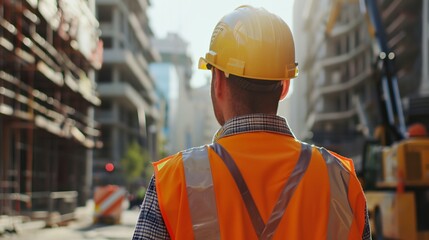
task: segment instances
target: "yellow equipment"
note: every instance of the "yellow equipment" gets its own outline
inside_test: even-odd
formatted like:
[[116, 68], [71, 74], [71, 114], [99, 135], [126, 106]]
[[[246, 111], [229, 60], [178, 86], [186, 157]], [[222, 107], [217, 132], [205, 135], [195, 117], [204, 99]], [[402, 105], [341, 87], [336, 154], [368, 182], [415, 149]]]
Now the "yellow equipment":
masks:
[[369, 191], [366, 191], [367, 202], [371, 217], [372, 227], [373, 232], [377, 239], [408, 239], [412, 240], [417, 239], [429, 239], [429, 231], [427, 230], [429, 221], [429, 206], [427, 203], [429, 191], [429, 137], [420, 137], [402, 140], [390, 146], [377, 146], [368, 151], [369, 156], [365, 167], [367, 172], [372, 170], [373, 172], [363, 176], [364, 184]]
[[249, 6], [241, 6], [223, 17], [216, 26], [212, 35], [209, 51], [204, 58], [200, 58], [199, 65], [199, 69], [207, 69], [207, 63], [223, 71], [226, 75], [231, 74], [242, 77], [264, 80], [282, 80], [294, 78], [298, 75], [298, 68], [295, 59], [295, 53], [293, 36], [287, 24], [280, 18], [262, 8], [256, 8]]
[[429, 186], [429, 138], [410, 138], [402, 141], [390, 147], [385, 147], [383, 150], [383, 179], [377, 184], [380, 186], [395, 186], [399, 185], [410, 186]]

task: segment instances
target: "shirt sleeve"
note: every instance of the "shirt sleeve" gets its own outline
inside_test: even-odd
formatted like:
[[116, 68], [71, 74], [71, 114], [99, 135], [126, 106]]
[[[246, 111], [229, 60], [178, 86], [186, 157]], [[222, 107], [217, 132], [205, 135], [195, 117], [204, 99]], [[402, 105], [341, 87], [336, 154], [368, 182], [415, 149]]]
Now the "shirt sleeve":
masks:
[[134, 232], [132, 240], [139, 240], [143, 239], [147, 240], [164, 239], [171, 239], [167, 230], [159, 208], [155, 184], [155, 178], [156, 177], [152, 176], [144, 199], [142, 204], [139, 216]]
[[370, 240], [372, 239], [371, 234], [371, 232], [369, 222], [369, 216], [368, 211], [366, 206], [365, 209], [365, 224], [363, 233], [362, 238], [364, 240]]

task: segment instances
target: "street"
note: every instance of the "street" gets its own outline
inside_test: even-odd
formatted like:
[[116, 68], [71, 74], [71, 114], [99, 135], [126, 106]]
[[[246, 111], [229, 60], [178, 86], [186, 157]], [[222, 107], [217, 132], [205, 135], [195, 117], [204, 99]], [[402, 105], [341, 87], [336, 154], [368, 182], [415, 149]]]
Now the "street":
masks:
[[[33, 240], [74, 240], [89, 239], [94, 240], [117, 239], [131, 239], [138, 216], [139, 212], [139, 209], [124, 210], [121, 216], [121, 223], [117, 225], [93, 224], [93, 206], [90, 202], [86, 207], [76, 209], [76, 220], [70, 222], [67, 226], [37, 229], [30, 229], [18, 231], [18, 233], [10, 234], [0, 237], [0, 239]], [[124, 204], [123, 208], [126, 209], [127, 204]]]

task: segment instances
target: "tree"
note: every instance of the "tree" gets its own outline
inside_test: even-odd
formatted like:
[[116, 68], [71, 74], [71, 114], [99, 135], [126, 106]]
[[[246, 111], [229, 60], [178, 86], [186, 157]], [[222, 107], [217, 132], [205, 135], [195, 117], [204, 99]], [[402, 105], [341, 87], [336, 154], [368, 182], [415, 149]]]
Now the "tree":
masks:
[[153, 170], [151, 166], [151, 162], [147, 151], [141, 147], [137, 141], [133, 141], [128, 147], [124, 157], [121, 160], [121, 168], [125, 176], [124, 175], [127, 185], [129, 186], [142, 180], [144, 184], [148, 183], [153, 173]]

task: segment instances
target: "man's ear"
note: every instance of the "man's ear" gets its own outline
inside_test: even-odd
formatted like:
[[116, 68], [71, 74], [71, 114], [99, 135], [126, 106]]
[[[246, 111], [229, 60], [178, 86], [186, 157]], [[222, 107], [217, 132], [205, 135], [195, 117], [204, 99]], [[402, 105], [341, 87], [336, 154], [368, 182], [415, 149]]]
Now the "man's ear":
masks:
[[217, 98], [222, 97], [224, 94], [226, 82], [224, 81], [226, 80], [223, 72], [216, 68], [214, 68], [214, 86], [215, 94]]
[[286, 97], [289, 90], [290, 83], [290, 79], [285, 79], [287, 80], [283, 80], [282, 92], [280, 97], [279, 101], [281, 101]]

